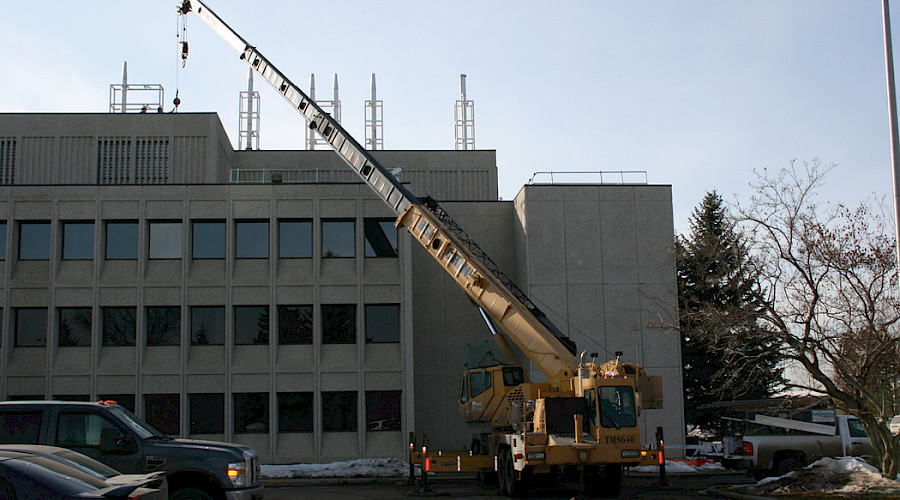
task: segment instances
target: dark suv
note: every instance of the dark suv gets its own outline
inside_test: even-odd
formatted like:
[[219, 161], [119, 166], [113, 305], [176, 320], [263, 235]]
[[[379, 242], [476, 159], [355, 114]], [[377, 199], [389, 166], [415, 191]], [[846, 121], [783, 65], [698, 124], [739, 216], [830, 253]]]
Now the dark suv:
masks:
[[159, 471], [166, 471], [171, 500], [257, 500], [262, 498], [262, 488], [259, 484], [259, 462], [257, 453], [249, 447], [230, 443], [169, 438], [141, 420], [127, 409], [112, 402], [10, 401], [0, 403], [0, 444], [42, 444], [69, 448], [89, 456], [123, 473], [141, 474]]

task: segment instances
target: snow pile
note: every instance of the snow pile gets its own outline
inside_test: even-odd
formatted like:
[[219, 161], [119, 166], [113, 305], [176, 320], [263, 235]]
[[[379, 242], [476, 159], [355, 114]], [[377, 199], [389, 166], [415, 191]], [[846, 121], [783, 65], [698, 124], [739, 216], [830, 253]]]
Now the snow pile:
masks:
[[277, 478], [318, 478], [387, 477], [399, 477], [408, 476], [409, 466], [407, 462], [393, 458], [386, 459], [361, 459], [349, 461], [319, 464], [269, 465], [260, 465], [260, 475], [264, 478], [270, 479]]
[[[666, 459], [666, 473], [690, 473], [716, 471], [722, 471], [726, 470], [723, 466], [712, 461], [703, 459], [688, 460]], [[638, 472], [655, 473], [659, 471], [659, 465], [645, 465], [641, 466], [636, 466], [629, 469], [634, 472]]]
[[765, 478], [752, 486], [740, 488], [744, 492], [753, 494], [778, 495], [788, 495], [807, 494], [813, 492], [851, 498], [856, 497], [877, 497], [900, 498], [900, 482], [883, 478], [877, 468], [856, 457], [824, 458], [798, 471], [794, 471], [777, 478]]

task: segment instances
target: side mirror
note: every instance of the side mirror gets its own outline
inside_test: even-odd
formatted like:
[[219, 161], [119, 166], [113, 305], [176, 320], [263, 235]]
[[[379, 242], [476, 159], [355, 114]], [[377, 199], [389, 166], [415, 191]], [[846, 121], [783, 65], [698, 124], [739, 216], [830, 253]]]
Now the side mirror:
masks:
[[127, 454], [137, 452], [137, 447], [132, 437], [124, 433], [120, 430], [116, 428], [104, 428], [101, 433], [100, 448], [101, 452], [107, 454]]

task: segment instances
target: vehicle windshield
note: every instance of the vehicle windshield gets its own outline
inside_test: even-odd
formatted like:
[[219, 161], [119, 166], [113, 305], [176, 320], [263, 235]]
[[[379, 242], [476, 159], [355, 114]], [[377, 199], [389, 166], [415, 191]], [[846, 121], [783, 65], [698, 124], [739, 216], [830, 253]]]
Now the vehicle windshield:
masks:
[[616, 386], [612, 387], [599, 387], [600, 419], [601, 425], [608, 428], [633, 427], [637, 425], [635, 406], [634, 392], [632, 388], [627, 386]]
[[93, 475], [99, 479], [104, 480], [120, 475], [120, 473], [114, 469], [85, 455], [73, 451], [68, 449], [61, 449], [51, 454], [63, 461], [67, 464], [89, 474]]
[[167, 436], [142, 420], [125, 408], [116, 406], [109, 407], [110, 412], [119, 417], [121, 421], [125, 422], [128, 427], [138, 434], [143, 439], [152, 437], [161, 438], [165, 438]]

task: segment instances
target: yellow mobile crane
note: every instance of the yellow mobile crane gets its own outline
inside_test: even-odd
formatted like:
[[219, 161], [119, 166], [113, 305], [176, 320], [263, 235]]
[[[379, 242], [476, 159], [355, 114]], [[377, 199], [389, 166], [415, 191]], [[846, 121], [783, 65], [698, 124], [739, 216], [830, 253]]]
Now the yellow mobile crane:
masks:
[[[621, 483], [622, 467], [640, 462], [641, 440], [637, 418], [641, 408], [660, 408], [662, 403], [661, 379], [645, 375], [641, 366], [616, 360], [599, 365], [577, 358], [574, 345], [433, 199], [415, 197], [335, 120], [200, 0], [184, 0], [177, 10], [184, 15], [193, 11], [216, 32], [264, 79], [271, 84], [364, 182], [397, 214], [396, 227], [405, 227], [478, 307], [496, 337], [511, 340], [548, 379], [543, 383], [529, 382], [521, 365], [472, 366], [464, 373], [459, 410], [468, 423], [491, 424], [491, 432], [477, 436], [470, 451], [434, 461], [433, 471], [497, 472], [502, 495], [522, 496], [532, 480], [546, 475], [576, 474], [592, 494], [617, 496]], [[425, 453], [411, 450], [411, 461]]]

